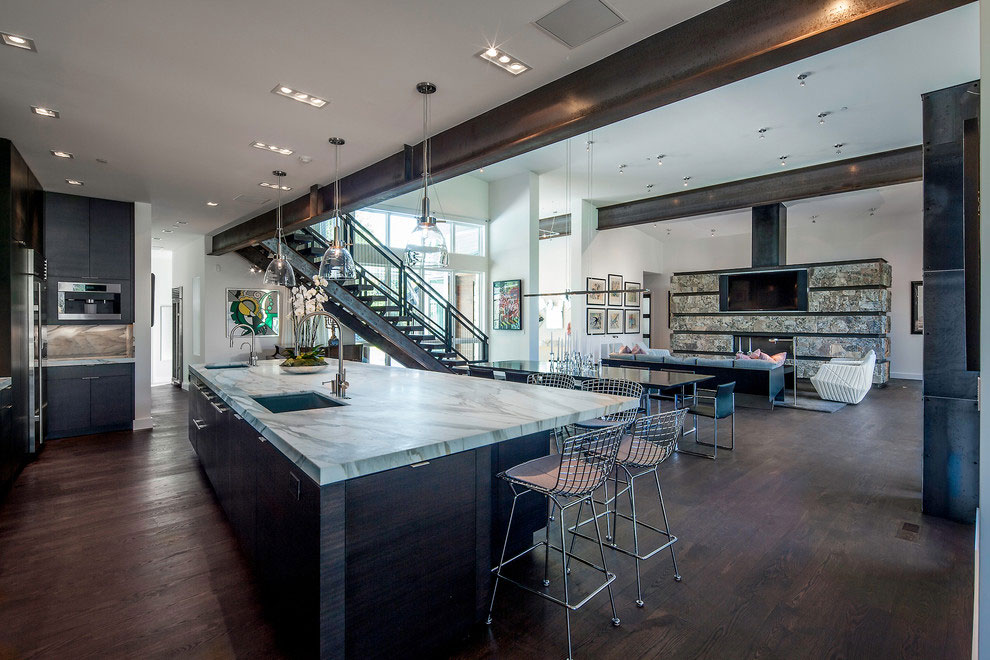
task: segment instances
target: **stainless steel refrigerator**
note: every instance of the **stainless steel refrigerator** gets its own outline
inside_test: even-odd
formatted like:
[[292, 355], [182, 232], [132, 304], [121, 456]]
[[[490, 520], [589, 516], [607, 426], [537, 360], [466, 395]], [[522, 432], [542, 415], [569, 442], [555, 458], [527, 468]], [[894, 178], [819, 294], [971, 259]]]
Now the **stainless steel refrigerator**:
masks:
[[36, 455], [44, 445], [44, 418], [46, 411], [46, 401], [43, 372], [47, 354], [45, 301], [46, 291], [46, 262], [33, 249], [20, 247], [13, 250], [13, 279], [11, 288], [12, 328], [12, 346], [11, 373], [14, 399], [13, 403], [14, 431], [24, 452], [29, 455]]

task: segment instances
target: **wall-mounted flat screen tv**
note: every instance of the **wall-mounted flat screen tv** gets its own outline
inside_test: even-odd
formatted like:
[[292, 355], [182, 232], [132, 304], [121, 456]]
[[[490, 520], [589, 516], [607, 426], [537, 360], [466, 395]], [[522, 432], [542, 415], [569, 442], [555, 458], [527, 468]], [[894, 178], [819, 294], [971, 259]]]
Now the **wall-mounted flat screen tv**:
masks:
[[720, 311], [808, 311], [808, 275], [807, 270], [782, 271], [741, 273], [720, 276]]

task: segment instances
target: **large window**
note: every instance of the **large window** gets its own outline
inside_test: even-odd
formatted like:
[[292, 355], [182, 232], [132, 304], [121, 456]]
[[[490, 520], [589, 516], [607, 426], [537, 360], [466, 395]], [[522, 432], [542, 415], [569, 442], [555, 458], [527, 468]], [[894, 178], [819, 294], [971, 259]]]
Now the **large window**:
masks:
[[[406, 247], [410, 235], [416, 226], [417, 219], [415, 215], [371, 209], [366, 209], [355, 212], [355, 219], [384, 244], [395, 250], [401, 250]], [[447, 242], [449, 252], [469, 256], [484, 256], [484, 226], [460, 221], [440, 221], [437, 226]]]

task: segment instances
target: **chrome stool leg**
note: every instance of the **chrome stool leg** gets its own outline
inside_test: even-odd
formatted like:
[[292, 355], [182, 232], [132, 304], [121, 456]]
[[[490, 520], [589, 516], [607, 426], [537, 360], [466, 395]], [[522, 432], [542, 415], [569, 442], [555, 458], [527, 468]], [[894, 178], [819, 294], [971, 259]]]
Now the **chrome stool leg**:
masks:
[[520, 494], [516, 492], [515, 488], [510, 484], [514, 494], [512, 505], [510, 509], [510, 514], [500, 560], [497, 569], [495, 583], [493, 587], [489, 613], [486, 623], [490, 626], [493, 620], [492, 616], [497, 589], [500, 579], [502, 579], [501, 570], [505, 562], [505, 555], [507, 550], [508, 540], [517, 500]]
[[627, 490], [629, 497], [631, 509], [634, 549], [634, 553], [636, 575], [637, 593], [636, 605], [641, 608], [644, 607], [642, 592], [640, 564], [640, 551], [638, 539], [638, 523], [635, 499], [634, 478], [626, 469], [626, 474], [628, 481], [628, 485]]
[[[588, 497], [592, 510], [592, 516], [596, 530], [596, 535], [602, 563], [603, 570], [607, 578], [609, 575], [604, 550], [604, 546], [602, 542], [602, 537], [599, 529], [597, 512], [593, 497]], [[607, 582], [607, 588], [613, 616], [612, 621], [613, 626], [618, 627], [620, 624], [620, 620], [617, 615], [611, 586], [611, 582]]]
[[[567, 554], [565, 550], [564, 519], [563, 509], [558, 506], [560, 513], [559, 522], [562, 562], [562, 567], [564, 598], [568, 653], [567, 660], [572, 660], [573, 656], [572, 652], [571, 631], [570, 614], [571, 608], [569, 596], [568, 580], [567, 575], [568, 571], [567, 566]], [[552, 498], [555, 504], [557, 504], [555, 498]]]
[[[670, 532], [668, 519], [665, 508], [659, 476], [659, 465], [653, 471], [654, 473], [662, 515], [664, 522], [664, 526], [668, 539], [673, 538]], [[682, 579], [677, 567], [675, 552], [673, 543], [669, 544], [674, 572], [674, 580], [680, 582]]]

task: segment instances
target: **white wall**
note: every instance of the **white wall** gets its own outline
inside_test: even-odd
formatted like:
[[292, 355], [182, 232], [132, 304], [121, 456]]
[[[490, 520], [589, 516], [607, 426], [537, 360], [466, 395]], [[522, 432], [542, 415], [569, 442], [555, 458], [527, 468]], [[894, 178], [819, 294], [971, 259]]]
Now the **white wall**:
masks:
[[[438, 218], [473, 221], [484, 221], [492, 218], [489, 197], [489, 184], [485, 181], [469, 175], [463, 175], [452, 179], [444, 181], [430, 187], [430, 198], [431, 210]], [[374, 207], [418, 215], [421, 211], [422, 189], [391, 199], [387, 203], [375, 205]]]
[[[891, 376], [897, 378], [920, 379], [922, 374], [923, 336], [910, 334], [910, 281], [921, 280], [922, 256], [922, 186], [920, 182], [885, 188], [882, 202], [877, 208], [874, 215], [837, 197], [817, 199], [812, 210], [819, 216], [812, 224], [807, 204], [789, 205], [787, 229], [787, 261], [794, 264], [876, 258], [885, 258], [892, 266], [891, 346]], [[664, 239], [665, 289], [659, 294], [664, 308], [656, 319], [655, 346], [669, 347], [669, 331], [666, 325], [666, 299], [670, 273], [677, 272], [751, 267], [751, 232], [739, 234], [689, 239]], [[615, 232], [630, 232], [626, 229]]]
[[151, 332], [150, 362], [151, 366], [151, 385], [171, 383], [171, 345], [172, 341], [171, 318], [172, 251], [160, 249], [151, 252], [151, 269], [155, 276], [154, 311], [155, 317]]
[[[183, 339], [182, 344], [183, 356], [183, 387], [188, 385], [188, 364], [205, 362], [202, 345], [203, 331], [201, 316], [203, 307], [201, 298], [198, 310], [194, 308], [194, 281], [198, 278], [201, 288], [205, 273], [205, 261], [207, 237], [199, 237], [183, 246], [173, 250], [172, 271], [173, 287], [182, 287], [182, 301]], [[198, 316], [200, 323], [194, 323]]]
[[134, 337], [135, 355], [135, 402], [133, 427], [135, 430], [153, 427], [151, 415], [151, 244], [151, 228], [152, 216], [150, 203], [135, 203], [134, 215], [135, 221], [134, 231], [135, 249], [134, 269], [135, 279], [134, 299], [135, 303]]
[[[522, 294], [540, 292], [538, 223], [539, 179], [534, 173], [524, 173], [493, 182], [490, 186], [489, 197], [490, 209], [489, 248], [489, 281], [522, 279]], [[539, 334], [538, 321], [539, 306], [537, 298], [522, 298], [522, 331], [490, 330], [490, 360], [537, 359]], [[495, 318], [489, 294], [489, 318]]]

